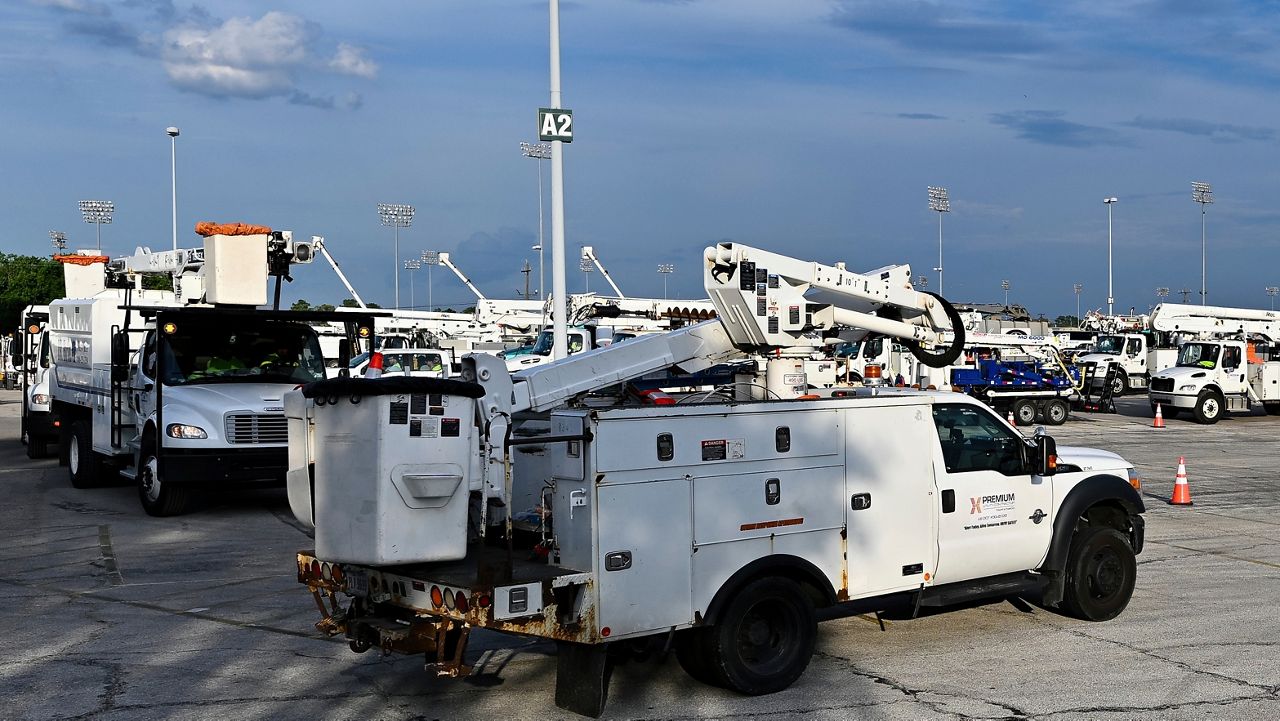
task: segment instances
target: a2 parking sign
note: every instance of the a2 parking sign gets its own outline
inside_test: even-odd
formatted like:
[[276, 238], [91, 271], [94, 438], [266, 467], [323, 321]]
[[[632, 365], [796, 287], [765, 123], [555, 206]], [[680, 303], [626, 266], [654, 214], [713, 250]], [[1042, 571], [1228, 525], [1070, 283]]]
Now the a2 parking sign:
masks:
[[572, 109], [538, 108], [538, 129], [540, 141], [559, 141], [568, 143], [573, 141], [573, 126]]

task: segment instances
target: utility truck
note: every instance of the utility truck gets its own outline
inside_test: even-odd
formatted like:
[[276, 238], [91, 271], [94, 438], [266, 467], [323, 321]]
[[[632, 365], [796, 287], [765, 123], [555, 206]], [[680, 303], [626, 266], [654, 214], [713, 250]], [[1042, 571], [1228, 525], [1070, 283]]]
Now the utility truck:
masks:
[[1158, 322], [1179, 333], [1193, 336], [1179, 348], [1175, 366], [1158, 371], [1152, 378], [1148, 395], [1154, 413], [1157, 403], [1166, 417], [1175, 417], [1182, 411], [1190, 411], [1196, 423], [1215, 424], [1226, 412], [1247, 412], [1259, 404], [1272, 416], [1280, 413], [1280, 316], [1275, 311], [1162, 303], [1153, 313], [1153, 323]]
[[[854, 601], [879, 609], [904, 599], [915, 609], [989, 596], [1032, 594], [1071, 614], [1099, 622], [1120, 614], [1130, 599], [1145, 531], [1133, 467], [1111, 452], [1058, 446], [1047, 434], [1026, 438], [988, 407], [963, 394], [872, 388], [809, 389], [802, 362], [834, 339], [858, 341], [873, 333], [895, 338], [931, 367], [954, 363], [965, 344], [957, 314], [943, 298], [911, 289], [909, 266], [891, 266], [860, 274], [729, 242], [704, 251], [704, 280], [718, 319], [572, 356], [512, 375], [499, 358], [465, 355], [460, 379], [331, 379], [285, 394], [290, 430], [289, 501], [298, 521], [314, 528], [315, 548], [297, 554], [297, 574], [321, 608], [320, 630], [345, 637], [353, 650], [425, 654], [428, 669], [450, 677], [468, 674], [466, 642], [473, 627], [548, 639], [557, 642], [556, 704], [593, 717], [605, 707], [609, 655], [649, 641], [674, 649], [680, 664], [695, 678], [751, 695], [785, 689], [805, 671], [817, 639], [815, 609]], [[510, 508], [529, 489], [543, 499], [533, 550], [518, 550]], [[740, 359], [759, 369], [712, 391], [679, 395], [691, 375]], [[546, 448], [546, 473], [522, 474], [525, 448]], [[541, 436], [525, 433], [532, 422], [547, 426]]]
[[49, 387], [47, 373], [50, 363], [48, 339], [45, 331], [48, 318], [48, 305], [29, 305], [21, 312], [21, 327], [12, 344], [12, 361], [18, 377], [18, 386], [21, 392], [21, 439], [25, 443], [27, 458], [37, 459], [45, 457], [48, 452], [48, 444], [57, 440], [57, 433], [50, 410]]
[[[372, 315], [266, 311], [268, 275], [276, 275], [278, 286], [299, 251], [286, 232], [253, 227], [243, 234], [217, 232], [206, 237], [202, 248], [152, 252], [144, 248], [107, 264], [104, 290], [92, 296], [57, 300], [49, 306], [49, 334], [53, 364], [50, 383], [53, 415], [59, 425], [72, 486], [91, 488], [119, 474], [135, 482], [142, 506], [151, 516], [184, 513], [195, 491], [247, 484], [282, 483], [287, 461], [287, 430], [283, 412], [282, 393], [296, 385], [325, 378], [324, 360], [311, 322], [345, 321], [351, 348], [359, 334], [372, 335]], [[173, 278], [173, 290], [142, 290], [141, 278], [149, 273]]]
[[1109, 364], [1117, 365], [1112, 391], [1116, 397], [1134, 390], [1147, 388], [1153, 372], [1174, 365], [1179, 350], [1171, 335], [1161, 332], [1146, 331], [1130, 333], [1106, 333], [1098, 335], [1091, 350], [1077, 356], [1076, 363], [1090, 380], [1091, 384], [1101, 384]]

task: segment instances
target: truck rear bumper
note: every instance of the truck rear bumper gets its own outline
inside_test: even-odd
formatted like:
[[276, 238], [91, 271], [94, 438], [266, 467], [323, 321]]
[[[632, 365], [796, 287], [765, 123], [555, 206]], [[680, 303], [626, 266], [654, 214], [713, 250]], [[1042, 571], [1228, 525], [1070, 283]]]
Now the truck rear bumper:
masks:
[[160, 455], [161, 473], [166, 482], [177, 484], [242, 484], [283, 485], [288, 463], [287, 448], [281, 447], [266, 448], [200, 449], [164, 449]]

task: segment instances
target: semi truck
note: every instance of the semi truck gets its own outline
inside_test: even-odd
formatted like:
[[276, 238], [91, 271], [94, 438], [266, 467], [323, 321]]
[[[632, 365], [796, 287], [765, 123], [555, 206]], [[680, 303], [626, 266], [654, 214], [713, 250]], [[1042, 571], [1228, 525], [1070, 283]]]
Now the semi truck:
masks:
[[[297, 250], [285, 232], [262, 232], [209, 234], [201, 248], [154, 252], [144, 249], [107, 263], [103, 291], [89, 297], [60, 299], [49, 305], [52, 413], [60, 429], [72, 487], [92, 488], [119, 475], [134, 482], [144, 511], [157, 517], [185, 513], [197, 492], [239, 485], [283, 484], [287, 455], [287, 430], [283, 414], [282, 393], [298, 384], [325, 378], [325, 364], [312, 322], [343, 321], [349, 338], [342, 351], [352, 348], [359, 336], [372, 337], [372, 314], [265, 311], [268, 273], [285, 276]], [[174, 291], [141, 289], [141, 278], [149, 273], [172, 277]]]
[[1189, 411], [1195, 421], [1202, 424], [1215, 424], [1224, 413], [1249, 411], [1260, 405], [1271, 415], [1280, 415], [1280, 317], [1275, 311], [1209, 306], [1165, 304], [1157, 307], [1153, 315], [1178, 332], [1194, 337], [1180, 347], [1175, 364], [1156, 373], [1152, 378], [1148, 395], [1153, 413], [1159, 404], [1164, 416], [1172, 418], [1184, 411]]
[[[956, 312], [940, 297], [911, 289], [909, 266], [892, 266], [861, 274], [733, 243], [720, 243], [704, 252], [704, 280], [718, 319], [584, 353], [511, 375], [497, 357], [465, 355], [460, 379], [341, 379], [310, 384], [284, 396], [290, 431], [289, 501], [297, 520], [314, 528], [315, 547], [298, 552], [296, 572], [321, 609], [320, 631], [345, 637], [354, 651], [425, 654], [429, 671], [451, 676], [467, 675], [466, 641], [477, 627], [557, 642], [556, 704], [578, 713], [598, 717], [607, 699], [609, 653], [649, 640], [670, 648], [692, 677], [754, 696], [784, 689], [804, 673], [818, 636], [815, 609], [856, 601], [876, 608], [904, 598], [916, 609], [990, 596], [1032, 594], [1072, 615], [1099, 622], [1117, 616], [1129, 602], [1145, 531], [1132, 465], [1108, 451], [1061, 447], [1042, 432], [1028, 439], [989, 408], [962, 394], [875, 388], [810, 389], [797, 363], [835, 338], [857, 342], [871, 332], [896, 338], [932, 367], [954, 363], [965, 343]], [[758, 361], [759, 375], [732, 383], [766, 389], [760, 401], [732, 392], [676, 397], [652, 386], [653, 377], [670, 373], [669, 387], [685, 386], [684, 377], [742, 358]], [[517, 552], [508, 512], [523, 483], [543, 498], [541, 540]], [[546, 474], [521, 475], [522, 447], [547, 448]], [[522, 433], [526, 417], [547, 427], [539, 436]], [[625, 391], [639, 377], [647, 384], [643, 395]]]

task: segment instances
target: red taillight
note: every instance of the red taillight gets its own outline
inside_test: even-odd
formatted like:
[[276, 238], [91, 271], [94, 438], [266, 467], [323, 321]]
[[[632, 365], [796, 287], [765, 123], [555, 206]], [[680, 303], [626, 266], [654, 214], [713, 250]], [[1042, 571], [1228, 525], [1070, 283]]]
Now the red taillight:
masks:
[[601, 629], [601, 637], [607, 637], [611, 635], [611, 628], [606, 626]]
[[461, 613], [465, 614], [468, 610], [469, 605], [468, 600], [463, 591], [458, 591], [456, 594], [455, 601], [456, 609]]
[[491, 603], [490, 597], [486, 594], [482, 594], [478, 596], [477, 603], [478, 607], [482, 609], [486, 609], [490, 607]]
[[310, 565], [310, 573], [312, 577], [317, 579], [321, 577], [321, 573], [322, 569], [321, 564], [318, 560], [313, 560]]
[[444, 598], [441, 589], [437, 586], [432, 585], [430, 596], [433, 605], [438, 608], [444, 605]]
[[343, 574], [342, 570], [340, 566], [336, 564], [332, 566], [332, 579], [334, 583], [341, 584], [343, 580]]

